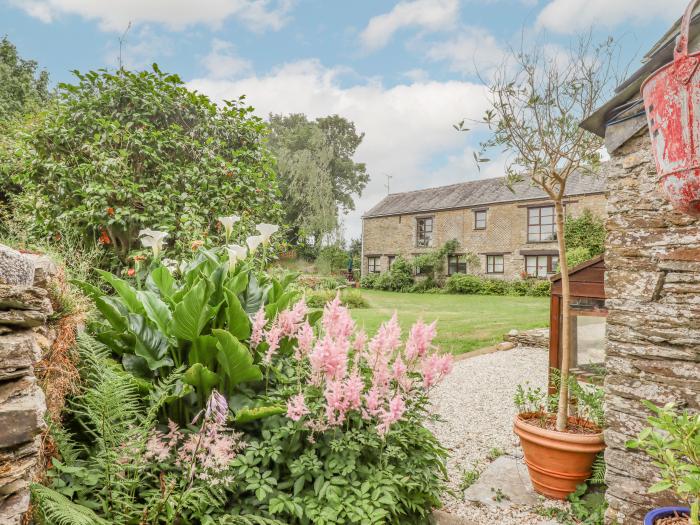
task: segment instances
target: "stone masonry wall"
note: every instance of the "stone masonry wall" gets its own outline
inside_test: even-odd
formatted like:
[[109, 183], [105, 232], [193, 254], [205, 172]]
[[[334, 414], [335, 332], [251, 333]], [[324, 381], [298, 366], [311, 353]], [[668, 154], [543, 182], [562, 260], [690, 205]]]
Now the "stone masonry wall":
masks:
[[608, 206], [606, 260], [606, 284], [608, 311], [605, 398], [607, 428], [605, 432], [606, 442], [608, 522], [629, 525], [641, 523], [645, 513], [655, 506], [677, 503], [671, 494], [648, 495], [645, 490], [655, 482], [656, 470], [642, 453], [626, 449], [625, 442], [634, 437], [646, 424], [647, 411], [641, 403], [644, 398], [660, 405], [672, 401], [696, 411], [700, 409], [700, 221], [673, 211], [656, 189], [657, 176], [652, 156], [650, 141], [646, 128], [614, 153], [608, 167]]
[[[432, 249], [416, 248], [416, 219], [422, 217], [434, 217], [433, 249], [452, 239], [457, 239], [461, 246], [461, 252], [468, 251], [478, 254], [480, 259], [479, 273], [486, 273], [486, 253], [504, 253], [504, 274], [490, 276], [511, 279], [518, 278], [525, 267], [524, 257], [519, 250], [557, 250], [557, 242], [527, 243], [527, 205], [547, 204], [543, 201], [521, 201], [516, 203], [493, 204], [481, 207], [365, 219], [363, 226], [364, 257], [362, 272], [367, 275], [367, 256], [379, 256], [381, 272], [388, 268], [388, 256], [402, 255], [408, 258]], [[605, 217], [606, 202], [604, 195], [588, 195], [569, 198], [566, 212], [578, 217], [586, 207], [599, 217]], [[474, 209], [487, 209], [487, 226], [485, 230], [474, 230]]]
[[0, 525], [18, 525], [29, 506], [29, 485], [37, 465], [40, 443], [40, 434], [44, 427], [45, 399], [34, 374], [34, 364], [41, 359], [41, 346], [51, 345], [46, 320], [53, 313], [48, 291], [48, 274], [52, 269], [51, 261], [39, 264], [36, 271], [35, 257], [27, 256], [0, 245]]

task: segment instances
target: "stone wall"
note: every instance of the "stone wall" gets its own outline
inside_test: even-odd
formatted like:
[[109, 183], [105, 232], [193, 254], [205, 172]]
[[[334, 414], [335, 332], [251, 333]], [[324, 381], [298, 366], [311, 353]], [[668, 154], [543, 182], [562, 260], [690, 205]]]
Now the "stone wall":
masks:
[[19, 524], [29, 505], [29, 486], [37, 466], [42, 431], [44, 427], [45, 399], [34, 373], [34, 366], [42, 357], [41, 345], [50, 346], [50, 335], [46, 325], [47, 319], [53, 312], [47, 288], [52, 265], [43, 261], [35, 272], [35, 257], [27, 256], [0, 245], [0, 524], [5, 525]]
[[[453, 239], [457, 239], [461, 246], [461, 253], [468, 251], [479, 255], [480, 266], [475, 273], [486, 273], [486, 253], [504, 254], [504, 274], [491, 274], [490, 277], [518, 278], [525, 269], [525, 260], [521, 250], [542, 250], [557, 251], [557, 242], [527, 243], [527, 205], [547, 204], [541, 200], [488, 205], [479, 207], [417, 214], [411, 214], [363, 219], [363, 249], [362, 274], [367, 274], [367, 256], [379, 256], [381, 271], [388, 269], [388, 256], [403, 256], [408, 258], [438, 247]], [[578, 217], [586, 207], [599, 217], [605, 217], [605, 196], [597, 194], [571, 197], [567, 205], [567, 212]], [[416, 248], [416, 220], [422, 217], [434, 217], [433, 248]], [[474, 229], [474, 209], [487, 209], [487, 226], [485, 230]]]
[[656, 470], [642, 453], [626, 449], [625, 442], [634, 437], [646, 424], [647, 412], [641, 403], [644, 398], [660, 405], [672, 401], [694, 410], [700, 410], [700, 221], [673, 211], [656, 190], [657, 176], [653, 160], [648, 132], [644, 129], [614, 153], [608, 167], [608, 236], [606, 250], [606, 284], [608, 311], [606, 362], [608, 374], [605, 381], [607, 429], [605, 433], [609, 512], [608, 523], [640, 524], [646, 511], [658, 505], [676, 503], [672, 494], [648, 495], [645, 490], [655, 481]]

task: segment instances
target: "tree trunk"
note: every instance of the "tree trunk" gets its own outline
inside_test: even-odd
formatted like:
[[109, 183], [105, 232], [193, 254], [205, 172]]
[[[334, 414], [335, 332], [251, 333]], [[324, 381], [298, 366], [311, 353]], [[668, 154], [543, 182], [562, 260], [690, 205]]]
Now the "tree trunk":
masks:
[[570, 286], [567, 260], [566, 255], [566, 244], [564, 236], [564, 208], [560, 197], [555, 202], [557, 241], [558, 239], [560, 273], [561, 273], [562, 296], [561, 351], [561, 366], [560, 385], [556, 427], [557, 431], [565, 431], [568, 422], [569, 392], [569, 375], [571, 344], [570, 299]]

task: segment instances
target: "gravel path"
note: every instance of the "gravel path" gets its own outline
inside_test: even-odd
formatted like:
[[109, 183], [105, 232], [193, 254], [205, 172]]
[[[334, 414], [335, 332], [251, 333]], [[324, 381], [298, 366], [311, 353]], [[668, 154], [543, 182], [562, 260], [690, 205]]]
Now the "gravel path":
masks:
[[[489, 463], [488, 455], [492, 449], [497, 448], [508, 454], [522, 456], [517, 438], [512, 431], [512, 422], [516, 412], [512, 400], [516, 385], [529, 381], [534, 386], [546, 386], [547, 379], [548, 355], [546, 350], [534, 348], [519, 348], [464, 359], [456, 362], [452, 373], [430, 394], [435, 410], [445, 421], [430, 424], [436, 436], [450, 452], [448, 463], [451, 487], [461, 497], [459, 486], [464, 470], [483, 470]], [[533, 513], [530, 508], [512, 508], [507, 511], [494, 512], [448, 495], [444, 497], [445, 511], [480, 524], [519, 525], [552, 523]]]

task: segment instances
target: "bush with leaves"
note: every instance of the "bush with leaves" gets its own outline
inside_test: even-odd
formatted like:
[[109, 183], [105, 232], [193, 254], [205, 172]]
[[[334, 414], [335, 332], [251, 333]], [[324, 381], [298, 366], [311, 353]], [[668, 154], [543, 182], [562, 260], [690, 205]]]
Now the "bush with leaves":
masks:
[[700, 413], [687, 410], [682, 411], [672, 404], [659, 407], [645, 400], [644, 404], [653, 414], [648, 420], [650, 426], [641, 431], [636, 440], [628, 441], [627, 447], [642, 450], [653, 459], [653, 463], [659, 470], [660, 480], [647, 490], [651, 493], [655, 493], [672, 490], [680, 500], [687, 501], [690, 507], [690, 525], [700, 525]]
[[363, 288], [380, 290], [405, 292], [410, 291], [414, 283], [414, 267], [403, 257], [397, 257], [392, 264], [390, 269], [380, 274], [369, 274], [361, 280], [361, 285]]
[[499, 279], [490, 279], [475, 275], [461, 274], [453, 274], [446, 281], [443, 289], [445, 293], [478, 295], [504, 295], [545, 297], [550, 295], [551, 289], [551, 284], [550, 280], [530, 279], [516, 280], [510, 281]]
[[[86, 282], [77, 283], [92, 300], [102, 317], [91, 322], [89, 328], [98, 340], [108, 346], [120, 360], [125, 369], [138, 379], [144, 390], [148, 390], [155, 379], [167, 377], [178, 367], [186, 368], [165, 408], [167, 417], [180, 424], [186, 423], [200, 410], [213, 390], [217, 389], [228, 397], [238, 393], [238, 409], [250, 405], [255, 397], [254, 388], [263, 378], [263, 373], [248, 345], [253, 334], [252, 315], [271, 320], [300, 294], [287, 288], [296, 275], [290, 274], [275, 278], [260, 270], [260, 260], [248, 254], [246, 249], [239, 246], [208, 250], [201, 247], [192, 259], [179, 264], [158, 260], [160, 248], [156, 242], [153, 246], [156, 259], [149, 267], [139, 268], [131, 280], [122, 279], [109, 272], [97, 270], [103, 280], [117, 295], [106, 294], [99, 288]], [[250, 246], [261, 239], [254, 237], [248, 239]]]
[[[230, 459], [236, 456], [243, 446], [239, 435], [227, 431], [223, 425], [229, 410], [223, 401], [210, 402], [194, 426], [187, 429], [169, 428], [170, 436], [177, 434], [183, 445], [173, 441], [160, 448], [154, 444], [161, 434], [156, 429], [158, 413], [175, 390], [180, 371], [154, 384], [148, 404], [143, 403], [137, 382], [109, 357], [109, 350], [90, 337], [81, 334], [78, 344], [83, 382], [82, 391], [72, 399], [64, 416], [66, 428], [50, 427], [59, 456], [53, 458], [45, 486], [37, 484], [32, 486], [35, 515], [39, 523], [49, 525], [105, 525], [198, 523], [211, 525], [228, 523], [242, 525], [282, 525], [276, 521], [255, 516], [236, 515], [225, 508], [226, 486], [232, 482]], [[169, 461], [170, 450], [179, 457], [180, 464]], [[224, 456], [225, 462], [211, 461]]]
[[137, 232], [147, 226], [154, 226], [167, 232], [177, 255], [190, 251], [192, 242], [217, 235], [217, 215], [221, 210], [242, 216], [241, 229], [248, 232], [255, 223], [264, 220], [277, 222], [281, 215], [277, 185], [271, 156], [264, 144], [267, 126], [241, 98], [218, 105], [203, 95], [189, 90], [178, 76], [161, 72], [154, 64], [153, 71], [133, 72], [122, 70], [112, 73], [104, 70], [76, 73], [76, 84], [60, 84], [57, 96], [29, 128], [16, 148], [13, 179], [23, 190], [12, 205], [17, 217], [27, 217], [27, 234], [34, 239], [51, 239], [76, 231], [87, 247], [98, 241], [123, 266], [137, 242]]

